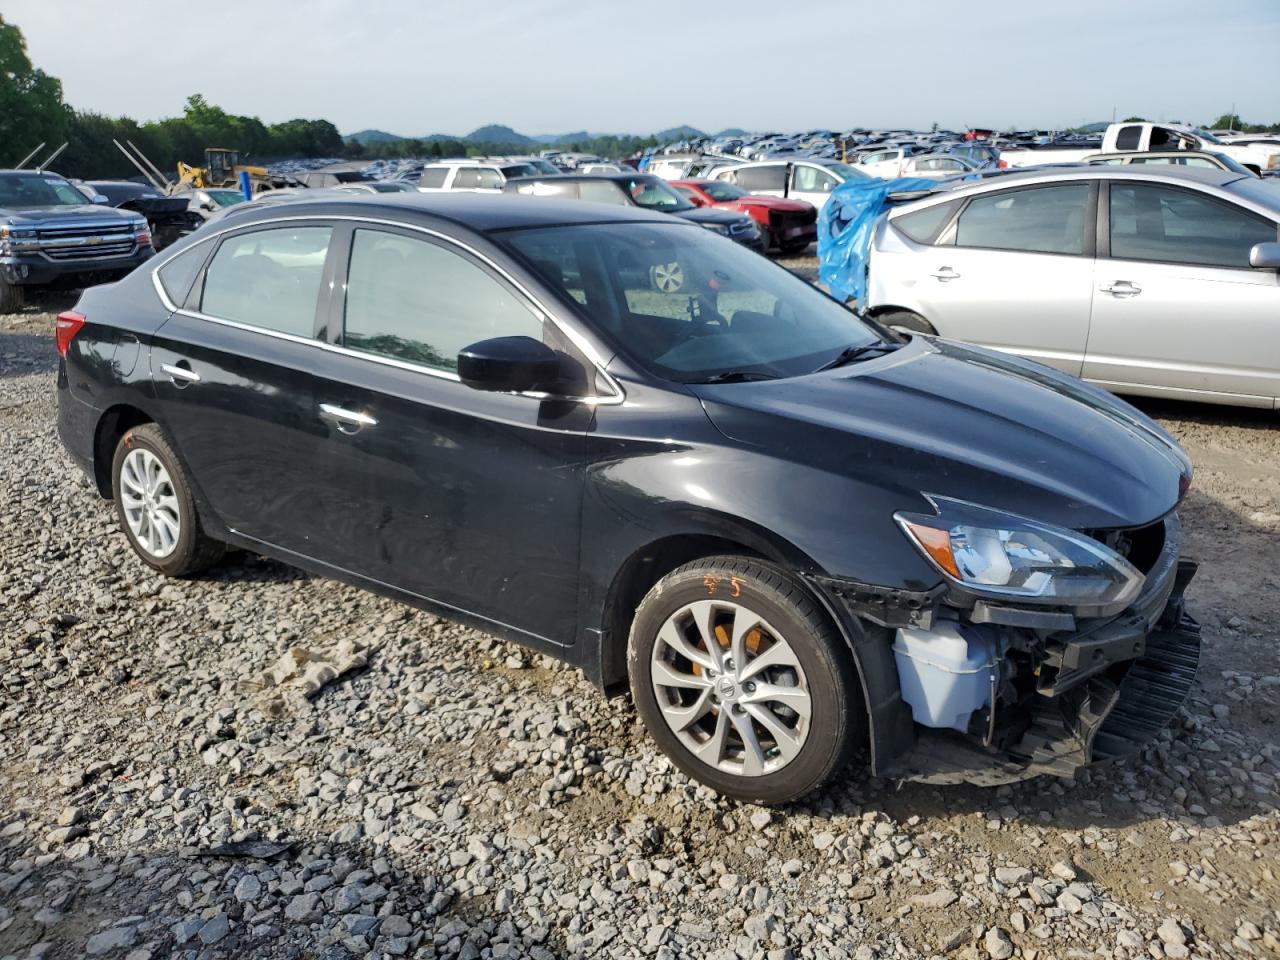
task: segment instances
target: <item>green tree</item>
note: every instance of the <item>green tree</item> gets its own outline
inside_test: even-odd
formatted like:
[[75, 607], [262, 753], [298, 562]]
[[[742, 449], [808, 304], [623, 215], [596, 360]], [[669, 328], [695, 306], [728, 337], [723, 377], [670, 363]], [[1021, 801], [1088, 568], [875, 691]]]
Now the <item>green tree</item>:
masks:
[[0, 141], [5, 155], [0, 163], [15, 163], [43, 141], [49, 151], [61, 144], [66, 134], [70, 113], [62, 101], [62, 89], [60, 81], [33, 66], [27, 53], [26, 42], [19, 28], [0, 17]]

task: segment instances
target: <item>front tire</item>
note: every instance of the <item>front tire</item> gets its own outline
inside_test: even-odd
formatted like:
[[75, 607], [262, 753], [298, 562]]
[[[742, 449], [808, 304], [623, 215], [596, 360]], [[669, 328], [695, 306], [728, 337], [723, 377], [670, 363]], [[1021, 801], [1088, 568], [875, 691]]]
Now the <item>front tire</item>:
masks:
[[112, 464], [113, 498], [121, 525], [133, 549], [145, 563], [168, 576], [183, 576], [204, 570], [222, 558], [224, 545], [207, 536], [200, 524], [188, 476], [172, 448], [157, 425], [148, 423], [129, 429], [118, 442]]
[[21, 310], [25, 303], [25, 291], [23, 287], [0, 280], [0, 314], [16, 313]]
[[849, 648], [804, 586], [778, 568], [764, 562], [730, 557], [717, 557], [686, 564], [666, 576], [648, 592], [636, 613], [627, 648], [632, 697], [651, 736], [681, 771], [730, 798], [773, 805], [796, 799], [818, 788], [844, 767], [863, 730], [861, 697]]

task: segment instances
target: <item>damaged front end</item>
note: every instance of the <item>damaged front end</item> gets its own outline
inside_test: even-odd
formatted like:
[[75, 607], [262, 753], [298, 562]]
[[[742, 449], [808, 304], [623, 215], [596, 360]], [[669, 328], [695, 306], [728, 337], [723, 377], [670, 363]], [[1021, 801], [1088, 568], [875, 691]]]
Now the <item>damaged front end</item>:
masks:
[[[818, 586], [863, 627], [855, 646], [870, 712], [874, 771], [885, 778], [933, 783], [1003, 784], [1042, 774], [1070, 777], [1087, 764], [1135, 754], [1169, 723], [1194, 682], [1201, 645], [1199, 625], [1184, 611], [1184, 591], [1197, 570], [1193, 562], [1180, 559], [1181, 531], [1176, 512], [1145, 526], [1126, 530], [1059, 531], [1055, 528], [1002, 530], [993, 554], [992, 538], [965, 517], [981, 519], [985, 509], [950, 501], [940, 505], [940, 515], [955, 507], [948, 544], [924, 531], [914, 538], [946, 576], [946, 582], [929, 591], [897, 591], [823, 577]], [[1046, 569], [1062, 580], [1055, 589], [1034, 578]], [[1056, 542], [1036, 539], [1045, 530], [1068, 544], [1055, 559]], [[1014, 588], [985, 588], [995, 581], [1014, 583]]]

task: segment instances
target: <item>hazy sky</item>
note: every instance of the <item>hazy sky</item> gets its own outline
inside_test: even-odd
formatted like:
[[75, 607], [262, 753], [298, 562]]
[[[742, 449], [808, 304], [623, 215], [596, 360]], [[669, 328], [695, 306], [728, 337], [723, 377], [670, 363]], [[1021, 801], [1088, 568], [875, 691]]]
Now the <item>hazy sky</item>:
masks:
[[574, 131], [646, 133], [685, 122], [712, 132], [732, 125], [753, 130], [902, 125], [1062, 127], [1126, 114], [1206, 123], [1231, 108], [1253, 123], [1280, 120], [1280, 0], [915, 0], [906, 4], [882, 0], [740, 0], [662, 4], [597, 0], [212, 0], [194, 5], [155, 0], [0, 0], [0, 14], [24, 30], [33, 62], [63, 80], [65, 99], [75, 107], [144, 120], [178, 114], [187, 95], [198, 92], [225, 109], [273, 122], [298, 117], [330, 119], [345, 133], [372, 126], [403, 135], [467, 132], [485, 123], [505, 123], [528, 135]]

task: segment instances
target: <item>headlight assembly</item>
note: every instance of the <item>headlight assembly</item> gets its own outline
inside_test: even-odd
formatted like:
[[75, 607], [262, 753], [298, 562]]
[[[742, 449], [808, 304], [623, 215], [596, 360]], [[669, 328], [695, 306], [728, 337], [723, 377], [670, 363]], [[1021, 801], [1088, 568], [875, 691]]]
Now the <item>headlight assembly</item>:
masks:
[[1116, 552], [1083, 534], [962, 501], [936, 496], [927, 496], [937, 510], [936, 516], [898, 512], [894, 517], [909, 538], [941, 573], [954, 583], [975, 594], [1034, 603], [1072, 605], [1124, 606], [1139, 594], [1145, 578], [1143, 574]]

